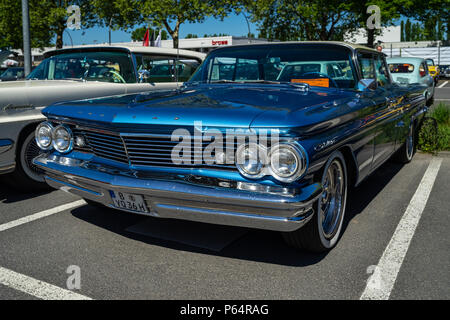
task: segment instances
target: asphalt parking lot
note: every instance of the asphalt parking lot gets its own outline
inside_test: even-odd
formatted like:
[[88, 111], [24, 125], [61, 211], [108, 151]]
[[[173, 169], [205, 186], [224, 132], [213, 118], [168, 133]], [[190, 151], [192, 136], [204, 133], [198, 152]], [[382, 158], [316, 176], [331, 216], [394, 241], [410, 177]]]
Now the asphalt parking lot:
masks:
[[[410, 164], [402, 165], [389, 161], [361, 185], [353, 191], [349, 201], [343, 235], [336, 248], [327, 254], [309, 254], [286, 247], [280, 235], [275, 232], [224, 227], [151, 218], [85, 205], [76, 197], [61, 191], [38, 194], [23, 194], [7, 189], [0, 178], [0, 299], [74, 298], [111, 299], [359, 299], [368, 292], [368, 278], [375, 275], [378, 267], [382, 281], [392, 282], [392, 288], [386, 288], [390, 299], [450, 299], [450, 251], [449, 220], [450, 157], [417, 154]], [[81, 289], [67, 290], [70, 266], [80, 267]], [[392, 260], [398, 261], [397, 272], [389, 272], [392, 268]], [[417, 228], [407, 215], [414, 213]], [[434, 167], [434, 177], [429, 175]], [[387, 265], [387, 277], [383, 273]], [[429, 191], [429, 197], [422, 196]]]
[[435, 104], [441, 102], [446, 102], [450, 105], [450, 78], [441, 78], [436, 86], [435, 97]]

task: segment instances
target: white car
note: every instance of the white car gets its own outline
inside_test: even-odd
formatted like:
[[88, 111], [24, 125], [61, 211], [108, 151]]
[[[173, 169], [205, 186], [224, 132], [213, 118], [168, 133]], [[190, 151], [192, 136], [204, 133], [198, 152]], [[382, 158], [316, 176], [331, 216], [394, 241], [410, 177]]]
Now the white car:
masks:
[[92, 47], [81, 47], [51, 51], [46, 53], [46, 59], [32, 71], [25, 81], [5, 82], [0, 83], [0, 174], [9, 173], [7, 180], [21, 189], [36, 190], [47, 187], [39, 170], [30, 161], [39, 154], [39, 150], [34, 140], [34, 132], [38, 123], [45, 119], [41, 112], [44, 107], [59, 102], [159, 90], [174, 90], [190, 77], [206, 56], [200, 52], [153, 47], [134, 47], [114, 46], [102, 47], [94, 46]]

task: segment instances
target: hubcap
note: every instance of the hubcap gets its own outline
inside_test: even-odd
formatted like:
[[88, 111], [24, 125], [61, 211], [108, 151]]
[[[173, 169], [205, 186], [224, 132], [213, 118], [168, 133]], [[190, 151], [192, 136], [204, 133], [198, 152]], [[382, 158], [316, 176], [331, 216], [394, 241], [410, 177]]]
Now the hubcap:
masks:
[[345, 193], [345, 180], [342, 166], [339, 161], [335, 160], [330, 165], [327, 170], [323, 186], [324, 189], [320, 203], [321, 216], [322, 222], [322, 227], [325, 237], [328, 239], [332, 238], [336, 233], [340, 223], [343, 209], [343, 204]]
[[34, 139], [31, 139], [24, 148], [23, 153], [23, 164], [24, 170], [28, 176], [34, 180], [39, 182], [43, 182], [43, 176], [42, 178], [43, 171], [36, 166], [31, 161], [41, 153], [40, 149], [37, 145]]

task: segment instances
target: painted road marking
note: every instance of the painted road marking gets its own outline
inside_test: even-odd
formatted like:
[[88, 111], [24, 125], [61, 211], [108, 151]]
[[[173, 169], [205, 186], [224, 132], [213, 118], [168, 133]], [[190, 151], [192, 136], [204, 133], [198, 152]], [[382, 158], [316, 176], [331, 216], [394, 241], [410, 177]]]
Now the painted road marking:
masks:
[[10, 270], [2, 267], [0, 267], [0, 284], [28, 294], [43, 300], [92, 300], [91, 298], [56, 286]]
[[428, 167], [419, 185], [384, 252], [368, 281], [365, 289], [360, 298], [362, 300], [385, 300], [389, 299], [393, 287], [415, 231], [427, 202], [442, 162], [442, 158], [432, 158]]
[[60, 212], [78, 207], [86, 204], [85, 200], [79, 200], [74, 202], [63, 205], [47, 210], [34, 214], [9, 222], [4, 224], [0, 225], [0, 232], [16, 227], [20, 225], [24, 224], [43, 218]]
[[447, 85], [447, 83], [450, 81], [446, 81], [439, 86], [438, 87], [438, 88], [442, 88]]

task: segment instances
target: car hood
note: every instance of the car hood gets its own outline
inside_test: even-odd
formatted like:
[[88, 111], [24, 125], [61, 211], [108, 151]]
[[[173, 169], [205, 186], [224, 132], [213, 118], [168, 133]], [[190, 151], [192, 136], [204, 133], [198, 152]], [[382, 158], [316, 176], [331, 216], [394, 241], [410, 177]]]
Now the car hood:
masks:
[[325, 117], [337, 115], [336, 110], [343, 114], [349, 110], [334, 107], [344, 104], [349, 108], [350, 103], [356, 97], [354, 92], [325, 88], [312, 88], [306, 92], [289, 85], [221, 85], [201, 85], [188, 87], [180, 91], [155, 92], [143, 94], [124, 95], [119, 97], [92, 99], [56, 104], [46, 108], [42, 113], [51, 118], [60, 118], [77, 119], [83, 122], [93, 122], [99, 124], [127, 127], [136, 129], [148, 127], [147, 125], [185, 127], [199, 125], [194, 122], [201, 122], [202, 127], [234, 127], [248, 128], [253, 127], [286, 127], [308, 125], [320, 121]]
[[20, 88], [39, 88], [46, 87], [44, 88], [53, 87], [58, 87], [63, 86], [61, 87], [72, 86], [83, 86], [95, 84], [96, 85], [111, 85], [111, 83], [101, 82], [87, 82], [72, 80], [24, 80], [22, 81], [17, 81], [13, 83], [0, 83], [0, 92], [7, 89]]
[[24, 81], [5, 81], [0, 82], [0, 109], [6, 106], [27, 106], [36, 108], [40, 108], [54, 103], [81, 99], [118, 95], [126, 93], [126, 86], [120, 83], [88, 82], [65, 80], [28, 80]]

